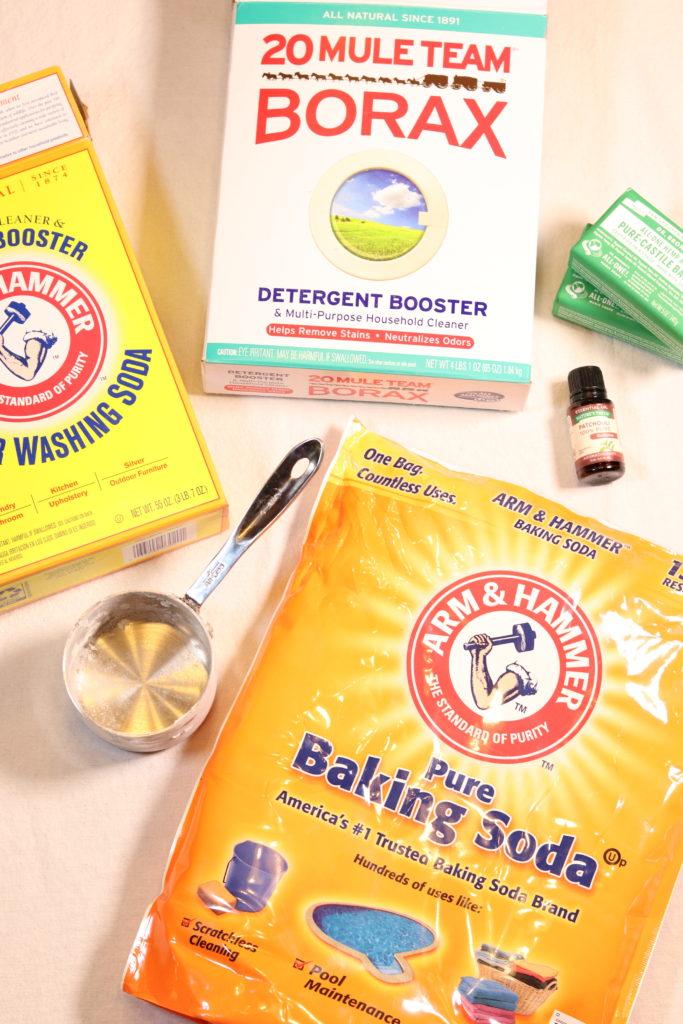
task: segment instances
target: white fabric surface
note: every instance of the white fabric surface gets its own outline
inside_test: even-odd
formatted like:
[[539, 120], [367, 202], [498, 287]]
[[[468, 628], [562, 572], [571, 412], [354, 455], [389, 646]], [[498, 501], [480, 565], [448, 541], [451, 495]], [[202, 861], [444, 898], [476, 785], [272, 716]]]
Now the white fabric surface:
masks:
[[[680, 62], [683, 16], [680, 0], [551, 0], [535, 329], [534, 384], [524, 413], [203, 396], [199, 369], [211, 259], [228, 48], [229, 0], [23, 0], [0, 9], [3, 81], [58, 63], [87, 103], [96, 147], [219, 471], [236, 521], [285, 449], [308, 434], [320, 435], [332, 450], [351, 412], [371, 428], [450, 464], [524, 485], [576, 509], [680, 552], [681, 459], [683, 370], [645, 353], [553, 319], [549, 311], [572, 245], [585, 223], [598, 215], [627, 187], [634, 187], [679, 223], [683, 223]], [[65, 636], [80, 611], [113, 590], [149, 586], [181, 593], [218, 546], [211, 539], [0, 617], [0, 798], [4, 819], [0, 842], [3, 951], [0, 960], [0, 1021], [30, 1024], [159, 1024], [180, 1018], [122, 995], [120, 976], [141, 915], [158, 888], [171, 842], [192, 788], [292, 568], [314, 496], [314, 490], [251, 550], [205, 607], [213, 626], [220, 692], [208, 721], [187, 744], [158, 755], [131, 755], [100, 742], [77, 721], [64, 693], [59, 662]], [[567, 370], [584, 363], [600, 364], [616, 405], [628, 464], [625, 478], [604, 488], [580, 489], [574, 477], [564, 418]], [[678, 886], [633, 1012], [631, 1024], [678, 1024], [683, 1014], [683, 980], [678, 951], [683, 921], [683, 886]]]

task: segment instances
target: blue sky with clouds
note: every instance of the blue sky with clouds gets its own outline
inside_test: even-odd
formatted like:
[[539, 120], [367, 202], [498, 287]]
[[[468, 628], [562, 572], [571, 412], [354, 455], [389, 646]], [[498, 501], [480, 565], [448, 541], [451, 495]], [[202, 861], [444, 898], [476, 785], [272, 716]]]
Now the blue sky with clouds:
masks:
[[418, 221], [420, 213], [427, 209], [423, 195], [411, 180], [394, 170], [383, 168], [372, 168], [357, 173], [346, 180], [339, 188], [332, 201], [331, 214], [363, 219], [398, 227], [422, 228]]

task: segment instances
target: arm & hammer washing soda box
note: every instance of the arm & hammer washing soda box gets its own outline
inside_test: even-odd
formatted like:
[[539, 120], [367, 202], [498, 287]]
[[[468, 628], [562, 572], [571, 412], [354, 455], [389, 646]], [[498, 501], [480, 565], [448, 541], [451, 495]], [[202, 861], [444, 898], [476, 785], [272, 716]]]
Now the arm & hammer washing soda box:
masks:
[[214, 265], [203, 365], [205, 390], [218, 393], [274, 395], [506, 409], [521, 409], [530, 385], [546, 22], [546, 0], [471, 0], [461, 9], [438, 1], [420, 7], [402, 0], [374, 3], [271, 2], [236, 0]]
[[0, 522], [0, 612], [222, 529], [226, 515], [224, 498], [179, 375], [99, 165], [78, 103], [59, 69], [51, 68], [0, 87]]

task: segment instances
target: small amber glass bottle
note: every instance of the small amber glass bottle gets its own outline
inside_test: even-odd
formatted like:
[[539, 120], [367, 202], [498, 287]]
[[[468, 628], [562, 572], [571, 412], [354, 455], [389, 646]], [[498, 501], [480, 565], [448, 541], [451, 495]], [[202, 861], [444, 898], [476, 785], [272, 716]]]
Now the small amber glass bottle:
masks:
[[569, 429], [577, 476], [583, 484], [601, 484], [610, 482], [624, 475], [625, 465], [613, 405], [607, 396], [602, 372], [598, 366], [584, 366], [571, 370], [568, 376], [570, 403], [568, 410]]

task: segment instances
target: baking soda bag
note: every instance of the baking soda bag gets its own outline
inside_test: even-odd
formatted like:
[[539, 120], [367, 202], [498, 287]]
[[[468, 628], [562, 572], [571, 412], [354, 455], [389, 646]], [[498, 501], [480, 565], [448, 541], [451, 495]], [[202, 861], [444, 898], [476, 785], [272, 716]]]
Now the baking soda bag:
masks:
[[358, 1022], [607, 1024], [626, 1021], [680, 864], [682, 822], [683, 557], [581, 516], [518, 486], [447, 469], [353, 423], [349, 427], [319, 499], [297, 567], [263, 645], [193, 795], [172, 852], [162, 892], [145, 915], [127, 965], [123, 987], [137, 996], [201, 1021], [321, 1024]]

